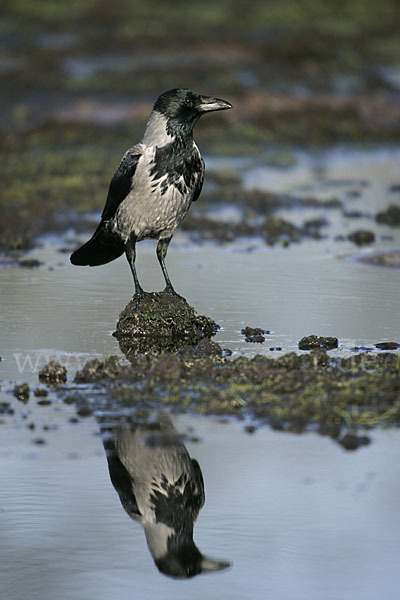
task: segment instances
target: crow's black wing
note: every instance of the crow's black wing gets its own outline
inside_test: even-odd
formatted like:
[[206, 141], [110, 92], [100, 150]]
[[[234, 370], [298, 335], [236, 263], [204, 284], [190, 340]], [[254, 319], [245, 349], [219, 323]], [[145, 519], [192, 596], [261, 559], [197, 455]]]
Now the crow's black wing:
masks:
[[195, 186], [193, 193], [192, 201], [196, 201], [198, 199], [201, 192], [204, 180], [204, 174], [205, 166], [204, 161], [201, 156], [200, 159], [200, 169]]
[[136, 518], [141, 516], [134, 493], [134, 480], [121, 461], [117, 453], [114, 440], [108, 439], [103, 442], [106, 452], [110, 478], [113, 485], [119, 496], [122, 506], [131, 518]]
[[204, 504], [205, 500], [205, 491], [204, 482], [200, 466], [196, 459], [191, 459], [191, 461], [194, 473], [194, 479], [196, 483], [196, 501], [195, 506], [196, 518], [198, 513]]
[[185, 522], [194, 523], [198, 516], [200, 510], [204, 504], [205, 499], [204, 488], [204, 483], [200, 467], [198, 463], [195, 459], [191, 459], [192, 467], [191, 471], [184, 470], [178, 478], [174, 480], [169, 479], [165, 474], [161, 474], [160, 478], [153, 478], [150, 499], [157, 522], [161, 522], [170, 527], [176, 530], [180, 530]]
[[141, 154], [137, 152], [136, 148], [134, 147], [125, 154], [118, 169], [115, 173], [111, 180], [105, 206], [101, 216], [102, 221], [110, 220], [115, 214], [120, 204], [126, 197], [129, 193], [132, 187], [132, 183]]

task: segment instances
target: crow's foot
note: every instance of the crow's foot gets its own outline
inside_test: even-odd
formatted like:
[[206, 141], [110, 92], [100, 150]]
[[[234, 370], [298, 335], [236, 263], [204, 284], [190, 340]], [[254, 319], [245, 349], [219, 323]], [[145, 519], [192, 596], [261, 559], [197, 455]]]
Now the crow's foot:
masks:
[[154, 297], [151, 293], [147, 292], [146, 292], [142, 289], [138, 290], [137, 289], [133, 297], [135, 301], [135, 308], [138, 308], [139, 305], [142, 300], [145, 300], [154, 301]]
[[186, 299], [177, 293], [172, 286], [173, 285], [167, 285], [164, 289], [162, 293], [171, 295], [181, 299], [186, 302]]

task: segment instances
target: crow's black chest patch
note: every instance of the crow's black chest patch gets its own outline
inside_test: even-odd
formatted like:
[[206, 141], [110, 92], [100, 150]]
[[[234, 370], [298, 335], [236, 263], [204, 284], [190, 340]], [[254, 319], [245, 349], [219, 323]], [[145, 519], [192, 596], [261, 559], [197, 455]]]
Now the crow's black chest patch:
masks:
[[184, 473], [174, 483], [168, 482], [165, 476], [162, 476], [161, 480], [158, 484], [163, 492], [153, 488], [151, 498], [157, 522], [162, 522], [178, 531], [183, 527], [186, 521], [193, 522], [197, 515], [202, 503], [201, 492], [194, 480], [189, 477]]
[[182, 194], [189, 190], [194, 189], [202, 172], [202, 163], [198, 152], [192, 141], [188, 143], [181, 139], [177, 138], [174, 141], [162, 147], [157, 148], [154, 159], [154, 165], [150, 172], [152, 179], [156, 187], [158, 181], [163, 178], [160, 188], [161, 195], [165, 194], [168, 188], [172, 185]]

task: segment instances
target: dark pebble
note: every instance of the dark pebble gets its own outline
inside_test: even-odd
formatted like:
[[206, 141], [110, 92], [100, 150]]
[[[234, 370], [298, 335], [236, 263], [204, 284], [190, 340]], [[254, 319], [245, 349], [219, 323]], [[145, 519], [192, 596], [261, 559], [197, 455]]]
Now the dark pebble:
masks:
[[261, 335], [253, 335], [255, 336], [247, 337], [246, 336], [245, 341], [249, 343], [261, 343], [265, 342], [265, 337]]
[[332, 349], [338, 347], [338, 338], [334, 337], [326, 337], [311, 335], [302, 338], [298, 343], [299, 350], [310, 350], [318, 348]]
[[373, 243], [375, 240], [375, 235], [373, 232], [365, 230], [358, 230], [353, 232], [348, 235], [348, 239], [354, 243], [359, 246], [367, 245]]
[[51, 400], [47, 399], [37, 400], [37, 405], [43, 406], [47, 406], [51, 404], [52, 403]]
[[33, 444], [34, 443], [38, 445], [44, 445], [46, 443], [44, 439], [42, 438], [37, 438], [33, 440]]
[[392, 205], [386, 210], [381, 212], [376, 215], [376, 222], [387, 225], [394, 227], [400, 226], [400, 206]]
[[400, 347], [400, 344], [395, 342], [383, 342], [375, 344], [375, 347], [381, 350], [394, 350]]
[[35, 398], [36, 397], [45, 397], [48, 395], [48, 391], [44, 388], [36, 388], [34, 391]]
[[270, 334], [270, 330], [264, 330], [260, 328], [252, 328], [247, 326], [240, 331], [245, 337], [245, 342], [258, 343], [263, 343], [265, 340], [264, 334]]
[[246, 336], [256, 335], [263, 334], [270, 334], [270, 331], [268, 330], [264, 330], [260, 328], [253, 328], [246, 326], [245, 328], [241, 330], [241, 333], [245, 335]]
[[74, 404], [75, 402], [75, 398], [72, 394], [68, 395], [63, 398], [63, 402], [66, 404]]
[[36, 268], [44, 264], [40, 261], [36, 259], [23, 259], [18, 262], [18, 264], [19, 266], [25, 268]]
[[26, 403], [28, 402], [30, 393], [30, 389], [28, 383], [23, 383], [23, 384], [15, 386], [14, 389], [14, 396], [20, 401]]
[[91, 415], [92, 413], [92, 412], [91, 408], [87, 405], [83, 406], [81, 406], [77, 411], [77, 415], [81, 417], [87, 417]]
[[79, 419], [76, 417], [71, 417], [69, 420], [69, 421], [71, 424], [75, 424], [79, 423]]
[[255, 433], [256, 429], [257, 428], [253, 425], [248, 425], [244, 428], [247, 433], [251, 434]]
[[368, 436], [358, 436], [354, 434], [346, 433], [343, 438], [338, 441], [346, 450], [351, 451], [355, 450], [364, 445], [369, 445], [371, 440]]
[[351, 348], [350, 347], [350, 351], [355, 352], [370, 352], [374, 349], [373, 348], [364, 346], [358, 347], [359, 346], [355, 346]]

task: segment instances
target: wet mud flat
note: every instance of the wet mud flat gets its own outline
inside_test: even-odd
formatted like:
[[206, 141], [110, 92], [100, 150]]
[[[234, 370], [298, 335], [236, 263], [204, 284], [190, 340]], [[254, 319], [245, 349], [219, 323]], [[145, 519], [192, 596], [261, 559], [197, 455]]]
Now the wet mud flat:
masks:
[[[89, 360], [76, 374], [73, 382], [67, 382], [67, 370], [55, 362], [47, 364], [39, 373], [40, 382], [51, 387], [55, 394], [69, 404], [75, 404], [79, 417], [87, 416], [99, 410], [122, 411], [123, 416], [144, 419], [154, 410], [163, 408], [177, 412], [188, 412], [237, 418], [246, 422], [246, 430], [250, 433], [260, 426], [269, 425], [272, 429], [299, 433], [312, 430], [331, 437], [350, 451], [370, 442], [368, 431], [376, 427], [396, 427], [400, 425], [400, 354], [386, 350], [397, 350], [397, 343], [376, 344], [380, 352], [355, 348], [353, 354], [343, 357], [330, 355], [330, 350], [338, 345], [338, 339], [310, 336], [299, 341], [299, 348], [312, 348], [288, 353], [276, 358], [261, 355], [230, 357], [231, 352], [210, 339], [219, 326], [205, 316], [198, 316], [184, 300], [158, 294], [138, 306], [132, 301], [121, 314], [116, 333], [122, 351], [130, 361], [128, 365], [116, 357]], [[29, 401], [29, 389], [22, 385], [15, 388], [14, 393], [22, 401]], [[175, 311], [181, 311], [175, 321], [171, 317], [171, 310]]]
[[[286, 168], [254, 165], [252, 169], [213, 168], [199, 208], [194, 206], [183, 225], [182, 249], [193, 253], [182, 259], [182, 252], [170, 252], [169, 260], [178, 259], [179, 290], [189, 290], [193, 305], [201, 305], [203, 315], [208, 313], [207, 306], [215, 304], [213, 319], [200, 316], [184, 300], [153, 293], [151, 301], [136, 306], [134, 300], [127, 305], [116, 326], [115, 290], [128, 276], [125, 261], [111, 265], [105, 276], [100, 269], [89, 274], [97, 278], [96, 299], [111, 332], [132, 365], [123, 365], [119, 359], [98, 359], [79, 368], [75, 384], [60, 381], [59, 396], [77, 405], [78, 417], [91, 414], [103, 405], [143, 414], [160, 405], [172, 410], [239, 418], [249, 425], [249, 432], [264, 423], [276, 430], [299, 432], [313, 430], [329, 436], [351, 450], [369, 442], [371, 428], [399, 426], [399, 376], [398, 331], [396, 321], [399, 231], [396, 173], [398, 152], [386, 151], [344, 154], [338, 158], [339, 150], [326, 153], [325, 162], [307, 163], [307, 157]], [[77, 286], [87, 307], [87, 312], [76, 310], [75, 322], [96, 330], [100, 338], [104, 329], [94, 318], [85, 272], [70, 268], [72, 280], [64, 279], [62, 269], [46, 279], [60, 278], [64, 289]], [[312, 323], [311, 333], [330, 335], [323, 344], [320, 335], [300, 340], [300, 322]], [[75, 242], [70, 239], [62, 248], [65, 265]], [[197, 284], [193, 265], [204, 264], [202, 283]], [[73, 353], [81, 342], [78, 335], [70, 349]], [[373, 346], [386, 339], [394, 345]], [[39, 279], [44, 274], [43, 265], [36, 270]], [[154, 262], [152, 249], [147, 268]], [[39, 285], [37, 289], [38, 300], [43, 295]], [[227, 317], [227, 298], [232, 313]], [[115, 321], [109, 322], [111, 306]], [[237, 283], [244, 273], [243, 286]], [[294, 308], [286, 310], [282, 301]], [[223, 331], [227, 323], [232, 332]], [[108, 346], [113, 355], [116, 346]]]

